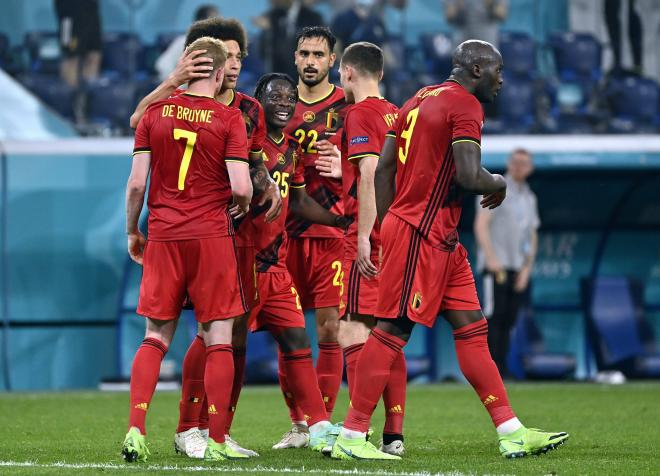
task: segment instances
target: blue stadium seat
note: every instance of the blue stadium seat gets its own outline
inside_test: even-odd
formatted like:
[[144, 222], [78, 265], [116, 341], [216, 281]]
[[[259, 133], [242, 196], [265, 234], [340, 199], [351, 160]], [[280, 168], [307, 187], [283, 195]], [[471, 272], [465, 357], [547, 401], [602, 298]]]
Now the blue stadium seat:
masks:
[[583, 304], [595, 355], [599, 370], [620, 370], [630, 377], [660, 377], [660, 353], [658, 353], [655, 339], [644, 319], [643, 298], [643, 287], [639, 282], [622, 276], [611, 276], [582, 281]]
[[658, 84], [652, 80], [633, 76], [626, 77], [612, 77], [608, 80], [607, 95], [612, 114], [610, 122], [610, 131], [615, 132], [654, 132], [656, 127], [655, 122], [659, 114], [658, 105], [660, 97]]
[[4, 69], [9, 61], [10, 57], [10, 46], [9, 37], [4, 33], [0, 33], [0, 68]]
[[104, 75], [116, 78], [125, 78], [131, 76], [144, 76], [146, 68], [144, 64], [143, 46], [138, 36], [134, 34], [126, 33], [107, 33], [103, 35], [102, 58], [102, 64], [101, 68]]
[[490, 119], [485, 122], [484, 131], [490, 133], [527, 133], [531, 132], [535, 125], [535, 90], [534, 81], [527, 79], [515, 79], [509, 76], [504, 81], [504, 85], [497, 97], [495, 103], [495, 107], [497, 115], [495, 119]]
[[602, 75], [602, 47], [599, 41], [592, 35], [588, 33], [559, 32], [551, 34], [549, 40], [549, 44], [554, 54], [555, 64], [558, 76], [563, 80], [573, 81], [578, 80], [584, 81], [585, 80], [597, 81], [601, 79]]
[[126, 130], [129, 126], [129, 119], [136, 105], [136, 90], [132, 85], [122, 82], [113, 81], [108, 78], [102, 78], [88, 86], [89, 97], [88, 102], [88, 115], [91, 121], [95, 123], [107, 124], [115, 128]]
[[451, 57], [453, 50], [453, 43], [451, 38], [447, 35], [443, 33], [425, 33], [420, 35], [419, 41], [424, 57], [426, 73], [443, 77], [444, 78], [448, 77], [452, 67], [452, 62]]
[[531, 79], [535, 77], [537, 68], [536, 59], [537, 54], [535, 41], [531, 36], [526, 33], [520, 32], [501, 32], [499, 38], [499, 49], [502, 55], [504, 64], [505, 71], [511, 75]]
[[33, 31], [25, 34], [24, 43], [24, 47], [27, 53], [29, 62], [29, 70], [36, 73], [57, 75], [59, 72], [59, 66], [61, 58], [61, 51], [59, 41], [59, 37], [56, 32], [40, 31]]
[[165, 51], [174, 40], [179, 36], [186, 33], [184, 32], [165, 32], [157, 35], [156, 40], [154, 44], [159, 50], [161, 52]]
[[516, 378], [547, 379], [562, 379], [574, 376], [576, 365], [576, 358], [573, 354], [548, 352], [545, 346], [542, 335], [536, 325], [529, 309], [521, 309], [516, 324], [512, 332], [511, 347], [507, 360], [507, 365], [510, 371]]
[[[247, 72], [251, 73], [254, 78], [254, 84], [265, 72], [265, 67], [262, 59], [259, 53], [258, 43], [253, 42], [248, 44], [248, 55], [242, 60], [242, 73]], [[241, 82], [243, 81], [243, 77], [241, 75]]]
[[55, 76], [33, 73], [19, 77], [21, 83], [36, 96], [42, 100], [45, 104], [64, 117], [70, 119], [74, 118], [73, 106], [74, 98], [74, 92], [72, 88], [58, 77]]

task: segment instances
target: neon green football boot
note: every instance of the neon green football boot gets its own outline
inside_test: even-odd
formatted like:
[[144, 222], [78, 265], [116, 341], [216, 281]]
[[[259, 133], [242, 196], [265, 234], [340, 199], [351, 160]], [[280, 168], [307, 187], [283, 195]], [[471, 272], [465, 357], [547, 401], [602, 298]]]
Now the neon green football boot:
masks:
[[241, 459], [248, 459], [248, 456], [237, 451], [225, 442], [221, 443], [217, 443], [210, 437], [208, 441], [204, 456], [205, 460], [219, 461]]
[[122, 456], [126, 462], [147, 462], [147, 457], [150, 453], [145, 442], [145, 438], [136, 427], [131, 427], [125, 437], [122, 449]]
[[359, 438], [351, 439], [345, 438], [339, 435], [332, 449], [331, 456], [333, 459], [352, 460], [401, 460], [401, 457], [383, 452], [379, 450], [371, 443], [364, 438]]
[[518, 458], [530, 455], [544, 454], [551, 450], [556, 448], [561, 445], [569, 438], [569, 434], [565, 432], [546, 432], [536, 429], [522, 427], [511, 433], [499, 437], [499, 448], [502, 455], [507, 458]]

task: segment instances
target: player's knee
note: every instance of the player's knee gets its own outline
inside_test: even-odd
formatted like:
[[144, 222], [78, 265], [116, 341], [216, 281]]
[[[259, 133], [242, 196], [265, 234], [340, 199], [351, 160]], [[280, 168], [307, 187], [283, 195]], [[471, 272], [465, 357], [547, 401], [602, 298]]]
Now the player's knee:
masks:
[[277, 340], [281, 351], [284, 353], [310, 348], [311, 344], [308, 336], [304, 328], [288, 328], [279, 334]]
[[316, 316], [317, 330], [317, 334], [319, 342], [337, 342], [339, 330], [339, 318], [337, 308], [324, 308], [323, 310], [319, 309]]
[[232, 344], [233, 348], [246, 348], [247, 334], [248, 329], [247, 326], [247, 318], [239, 318], [235, 320], [232, 329]]
[[354, 345], [366, 342], [373, 326], [369, 326], [368, 323], [358, 320], [341, 320], [338, 335], [338, 341], [341, 347], [344, 348]]
[[382, 331], [394, 336], [407, 342], [409, 340], [412, 330], [414, 327], [415, 323], [406, 317], [400, 317], [396, 319], [380, 319], [375, 326]]

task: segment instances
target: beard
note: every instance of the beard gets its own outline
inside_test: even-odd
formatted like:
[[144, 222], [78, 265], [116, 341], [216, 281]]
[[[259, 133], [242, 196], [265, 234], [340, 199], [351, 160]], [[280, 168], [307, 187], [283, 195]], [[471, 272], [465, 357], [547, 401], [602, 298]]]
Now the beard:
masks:
[[299, 77], [304, 84], [309, 87], [313, 87], [319, 84], [328, 76], [330, 70], [326, 70], [326, 71], [318, 74], [316, 78], [312, 79], [306, 79], [304, 75], [304, 70], [302, 75], [299, 72]]

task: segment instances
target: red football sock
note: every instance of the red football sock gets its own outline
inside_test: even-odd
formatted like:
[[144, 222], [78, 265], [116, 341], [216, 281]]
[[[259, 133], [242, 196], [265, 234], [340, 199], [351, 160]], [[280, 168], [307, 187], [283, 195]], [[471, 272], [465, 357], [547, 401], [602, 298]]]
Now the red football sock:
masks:
[[316, 371], [318, 379], [318, 383], [328, 416], [330, 417], [333, 411], [341, 383], [344, 365], [342, 352], [338, 343], [334, 342], [319, 343], [319, 352], [317, 360]]
[[318, 387], [315, 370], [313, 365], [311, 349], [307, 349], [297, 350], [283, 354], [283, 363], [285, 368], [285, 372], [290, 390], [297, 405], [301, 408], [304, 413], [304, 420], [311, 426], [318, 422], [328, 419], [321, 393]]
[[246, 349], [242, 348], [238, 349], [234, 347], [233, 351], [234, 373], [234, 378], [230, 400], [229, 412], [227, 416], [227, 420], [225, 430], [225, 434], [229, 435], [237, 405], [244, 382], [244, 378], [246, 361]]
[[477, 393], [496, 427], [516, 416], [510, 406], [505, 388], [496, 365], [490, 355], [487, 339], [488, 325], [487, 320], [483, 319], [474, 323], [462, 327], [453, 331], [456, 353], [461, 371]]
[[234, 372], [232, 348], [231, 344], [219, 344], [207, 347], [207, 359], [204, 378], [207, 398], [208, 402], [209, 424], [209, 437], [219, 443], [225, 442], [225, 427], [231, 393], [231, 388], [234, 377]]
[[375, 327], [363, 347], [357, 364], [353, 394], [351, 398], [352, 405], [349, 409], [344, 425], [348, 429], [363, 432], [367, 432], [372, 414], [390, 378], [391, 368], [401, 352], [406, 342]]
[[162, 360], [168, 349], [166, 345], [160, 340], [153, 338], [145, 338], [136, 352], [132, 366], [130, 384], [130, 399], [129, 428], [133, 427], [137, 427], [144, 436], [146, 433], [145, 422], [146, 418], [146, 414], [157, 384]]
[[405, 355], [402, 351], [396, 358], [391, 368], [389, 381], [388, 381], [383, 393], [383, 398], [386, 414], [386, 418], [383, 433], [401, 435], [403, 434], [403, 424], [405, 409], [407, 378], [407, 371]]
[[185, 355], [182, 366], [182, 393], [180, 403], [179, 423], [176, 432], [182, 432], [199, 426], [199, 420], [200, 412], [204, 404], [205, 397], [204, 388], [204, 376], [206, 360], [206, 348], [203, 338], [197, 335], [193, 340]]
[[363, 343], [362, 343], [349, 346], [344, 349], [344, 355], [346, 366], [346, 371], [349, 395], [349, 400], [352, 396], [352, 392], [354, 387], [355, 381], [355, 372], [360, 353], [364, 345]]
[[290, 416], [292, 423], [301, 422], [305, 421], [304, 413], [302, 411], [296, 404], [296, 402], [290, 390], [285, 370], [284, 355], [278, 348], [278, 377], [282, 393], [286, 404], [289, 409]]

